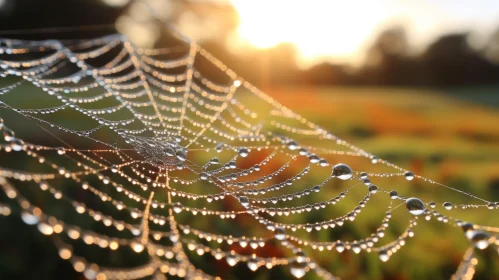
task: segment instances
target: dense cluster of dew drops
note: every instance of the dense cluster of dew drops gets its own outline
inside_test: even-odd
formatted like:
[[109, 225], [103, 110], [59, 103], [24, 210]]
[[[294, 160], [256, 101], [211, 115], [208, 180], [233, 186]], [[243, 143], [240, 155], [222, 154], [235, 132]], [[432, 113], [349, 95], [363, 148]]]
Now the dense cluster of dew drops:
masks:
[[[74, 137], [72, 142], [60, 142], [58, 147], [29, 142], [1, 118], [0, 126], [5, 141], [0, 147], [2, 157], [21, 154], [47, 169], [33, 171], [28, 163], [23, 170], [0, 166], [0, 187], [11, 202], [0, 204], [0, 214], [6, 216], [18, 214], [22, 220], [53, 240], [61, 258], [70, 262], [76, 271], [91, 279], [137, 279], [147, 277], [162, 279], [171, 276], [201, 279], [219, 277], [203, 271], [194, 264], [188, 254], [210, 256], [231, 266], [244, 262], [252, 271], [287, 265], [291, 275], [300, 278], [311, 272], [324, 279], [338, 279], [333, 273], [323, 268], [304, 252], [311, 250], [378, 254], [380, 261], [387, 262], [411, 238], [418, 223], [433, 219], [451, 226], [461, 227], [471, 244], [453, 278], [468, 279], [473, 277], [477, 260], [474, 254], [476, 250], [499, 246], [498, 228], [465, 222], [444, 214], [445, 209], [499, 208], [498, 202], [491, 202], [420, 176], [352, 145], [283, 106], [250, 84], [197, 44], [188, 41], [174, 47], [151, 49], [138, 48], [119, 33], [94, 39], [74, 41], [32, 41], [5, 39], [0, 40], [0, 76], [9, 83], [0, 88], [0, 107], [19, 115], [20, 122], [32, 122], [47, 131], [59, 131]], [[304, 239], [295, 234], [298, 230], [307, 232], [333, 230], [353, 221], [373, 196], [385, 196], [391, 201], [378, 227], [371, 235], [359, 240], [331, 240], [327, 242]], [[399, 177], [403, 180], [417, 180], [435, 186], [447, 188], [476, 200], [477, 204], [436, 203], [404, 195], [375, 183], [380, 177]], [[280, 218], [332, 207], [347, 196], [353, 187], [366, 189], [364, 196], [357, 206], [345, 215], [311, 223], [288, 223]], [[69, 205], [76, 215], [86, 216], [109, 230], [106, 234], [73, 224], [75, 220], [57, 216], [29, 199], [20, 188], [25, 185], [54, 197], [52, 204]], [[85, 258], [85, 250], [76, 250], [70, 241], [111, 251], [125, 251], [146, 256], [147, 261], [135, 266], [109, 267]], [[217, 221], [234, 219], [245, 216], [264, 229], [258, 237], [217, 233]], [[404, 232], [396, 239], [380, 245], [391, 218], [396, 204], [411, 217]], [[8, 95], [28, 96], [27, 90], [57, 105], [30, 109], [7, 102]], [[338, 156], [365, 159], [372, 165], [384, 165], [393, 172], [377, 173], [352, 169], [349, 164], [334, 161]], [[302, 199], [338, 183], [348, 186], [332, 197], [321, 195], [321, 202], [302, 205]], [[74, 128], [69, 121], [58, 123], [49, 117], [58, 114], [67, 118], [77, 114], [93, 126], [84, 130]], [[288, 257], [258, 255], [258, 250], [272, 242], [291, 253]], [[128, 215], [129, 219], [96, 209], [97, 201]], [[188, 223], [189, 219], [210, 219], [212, 227], [199, 229]], [[325, 175], [321, 182], [307, 187], [308, 174], [316, 171]], [[99, 148], [81, 148], [75, 139], [87, 139]], [[249, 249], [255, 253], [244, 254], [230, 248], [236, 246]], [[216, 82], [208, 75], [216, 71], [224, 78]], [[182, 214], [191, 217], [181, 223], [177, 217]], [[94, 197], [93, 203], [86, 203], [82, 197]], [[291, 201], [291, 206], [275, 207]], [[292, 166], [300, 171], [291, 174]], [[79, 189], [69, 190], [61, 185]]]

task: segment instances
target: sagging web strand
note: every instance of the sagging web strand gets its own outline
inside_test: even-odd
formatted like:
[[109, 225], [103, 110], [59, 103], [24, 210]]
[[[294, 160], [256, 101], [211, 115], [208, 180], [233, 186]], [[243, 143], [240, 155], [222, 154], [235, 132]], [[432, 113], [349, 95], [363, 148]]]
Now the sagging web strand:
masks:
[[[51, 147], [23, 141], [2, 120], [1, 125], [6, 143], [1, 146], [2, 153], [23, 153], [54, 172], [36, 173], [29, 170], [0, 169], [0, 184], [7, 197], [20, 206], [20, 216], [25, 223], [36, 226], [44, 234], [52, 237], [61, 257], [71, 262], [75, 270], [92, 279], [137, 279], [149, 276], [159, 280], [168, 275], [190, 278], [214, 278], [193, 265], [185, 249], [200, 255], [208, 254], [233, 266], [240, 262], [246, 262], [250, 270], [288, 264], [292, 275], [299, 278], [311, 270], [324, 279], [338, 279], [303, 253], [305, 248], [318, 251], [329, 250], [377, 253], [382, 261], [387, 261], [412, 237], [420, 215], [462, 227], [471, 244], [453, 278], [472, 278], [476, 261], [473, 248], [484, 249], [490, 246], [498, 247], [497, 227], [476, 225], [458, 220], [434, 210], [436, 203], [407, 197], [372, 183], [378, 177], [403, 177], [407, 180], [415, 179], [447, 188], [477, 200], [477, 204], [452, 205], [449, 201], [442, 204], [447, 210], [453, 207], [498, 209], [499, 205], [420, 176], [373, 155], [342, 140], [283, 106], [253, 86], [195, 43], [170, 48], [156, 49], [137, 48], [121, 34], [77, 42], [0, 40], [2, 77], [18, 76], [17, 80], [1, 89], [2, 94], [9, 95], [26, 83], [38, 88], [38, 93], [59, 101], [62, 105], [39, 109], [18, 108], [2, 101], [2, 107], [20, 114], [61, 141], [63, 147]], [[308, 232], [337, 228], [354, 220], [373, 196], [389, 195], [391, 200], [377, 229], [368, 237], [357, 240], [337, 240], [326, 242], [303, 239], [293, 232], [302, 230]], [[130, 233], [129, 238], [116, 237], [84, 229], [49, 214], [24, 196], [17, 186], [22, 182], [36, 183], [42, 191], [52, 194], [58, 203], [72, 205], [77, 213], [88, 216], [107, 227]], [[181, 212], [223, 219], [233, 219], [241, 215], [248, 215], [267, 228], [268, 234], [261, 236], [234, 236], [205, 231], [176, 221], [175, 215]], [[127, 248], [138, 254], [147, 254], [148, 262], [136, 267], [106, 267], [80, 257], [61, 236], [64, 232], [72, 240], [82, 240], [86, 245], [111, 250]], [[357, 206], [345, 215], [321, 221], [301, 224], [279, 222], [279, 217], [321, 210], [339, 202], [347, 196], [352, 189], [367, 185], [366, 193]], [[135, 222], [128, 222], [94, 209], [60, 189], [60, 179], [68, 180], [120, 211], [128, 212]], [[398, 238], [384, 245], [378, 244], [385, 234], [394, 210], [403, 205], [414, 215]], [[348, 187], [336, 196], [311, 204], [283, 207], [268, 207], [286, 201], [300, 202], [301, 197], [310, 196], [338, 180], [348, 182]], [[384, 164], [395, 171], [387, 173], [370, 173], [354, 171], [346, 164], [329, 164], [328, 159], [335, 156], [366, 158], [373, 164]], [[74, 110], [97, 123], [92, 129], [76, 130], [44, 118], [68, 110]], [[293, 252], [294, 257], [268, 257], [255, 254], [245, 255], [223, 248], [235, 244], [256, 250], [274, 241]], [[89, 139], [106, 148], [98, 149], [77, 149], [74, 143], [67, 143], [49, 131], [49, 127]], [[236, 201], [241, 210], [215, 210], [187, 206], [196, 201]], [[219, 70], [229, 82], [222, 84], [206, 77], [195, 64], [201, 58]], [[292, 186], [306, 186], [307, 174], [316, 170], [327, 171], [328, 176], [316, 185], [292, 192]], [[206, 195], [190, 191], [190, 187], [200, 184], [215, 186], [218, 191]], [[248, 95], [269, 107], [261, 113], [245, 101]], [[115, 141], [100, 139], [99, 132], [110, 129], [116, 136]], [[8, 216], [17, 209], [10, 204], [1, 204], [0, 213]], [[100, 65], [94, 65], [91, 61], [112, 54], [112, 58]], [[58, 157], [74, 163], [75, 169], [57, 163]], [[203, 153], [212, 157], [199, 159], [196, 155]], [[268, 183], [284, 176], [286, 180], [276, 183]], [[172, 53], [181, 53], [173, 58], [162, 58]], [[156, 197], [166, 191], [166, 201]], [[261, 158], [248, 162], [255, 153]], [[268, 171], [277, 161], [279, 168]], [[77, 66], [77, 70], [67, 70], [70, 65]], [[89, 183], [90, 178], [97, 179], [96, 183]]]

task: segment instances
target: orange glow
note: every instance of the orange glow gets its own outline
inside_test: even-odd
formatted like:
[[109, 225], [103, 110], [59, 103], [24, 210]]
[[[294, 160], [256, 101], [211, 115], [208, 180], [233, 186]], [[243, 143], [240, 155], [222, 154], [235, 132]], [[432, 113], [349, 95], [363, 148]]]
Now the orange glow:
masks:
[[317, 0], [301, 1], [277, 0], [261, 1], [231, 0], [240, 18], [240, 25], [237, 31], [238, 39], [258, 48], [267, 48], [275, 46], [280, 43], [291, 43], [295, 45], [302, 60], [307, 61], [330, 57], [342, 60], [355, 60], [362, 46], [382, 20], [386, 18], [381, 5], [374, 5], [367, 1], [362, 2], [361, 6], [357, 1], [342, 1], [342, 2]]

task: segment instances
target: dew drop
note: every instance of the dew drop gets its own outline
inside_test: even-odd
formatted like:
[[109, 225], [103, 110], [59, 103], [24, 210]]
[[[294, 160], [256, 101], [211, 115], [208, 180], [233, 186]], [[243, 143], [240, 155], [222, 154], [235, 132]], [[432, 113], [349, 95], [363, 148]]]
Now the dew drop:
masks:
[[54, 231], [52, 227], [49, 225], [45, 223], [39, 223], [38, 226], [39, 231], [43, 234], [45, 235], [49, 235], [53, 234]]
[[362, 172], [360, 175], [360, 178], [363, 179], [367, 179], [368, 178], [368, 174], [366, 172]]
[[284, 241], [286, 237], [286, 233], [284, 228], [282, 227], [277, 227], [275, 230], [275, 231], [274, 235], [276, 239], [282, 241], [283, 239]]
[[397, 191], [390, 191], [390, 192], [389, 194], [391, 199], [397, 199], [399, 197]]
[[342, 252], [345, 250], [345, 246], [344, 246], [343, 242], [340, 241], [336, 243], [335, 247], [337, 251], [341, 253]]
[[255, 271], [257, 270], [259, 266], [258, 265], [258, 260], [255, 256], [254, 254], [247, 262], [247, 265], [250, 270]]
[[359, 254], [361, 251], [361, 247], [357, 244], [352, 244], [351, 247], [352, 251], [357, 254]]
[[3, 132], [4, 137], [5, 141], [9, 142], [13, 140], [15, 136], [15, 133], [11, 130], [7, 128], [4, 127]]
[[316, 155], [313, 154], [309, 156], [309, 159], [311, 163], [318, 163], [320, 160], [320, 158]]
[[112, 165], [110, 168], [111, 172], [116, 173], [118, 172], [118, 167], [116, 165]]
[[444, 201], [443, 206], [446, 210], [451, 210], [452, 208], [452, 204], [449, 202], [445, 202]]
[[474, 225], [472, 223], [468, 222], [465, 222], [461, 224], [461, 227], [463, 231], [469, 240], [471, 237], [474, 229]]
[[143, 251], [144, 249], [144, 245], [141, 243], [136, 241], [132, 241], [130, 244], [131, 247], [133, 251], [136, 251], [134, 252], [139, 253]]
[[370, 185], [369, 187], [369, 191], [371, 194], [375, 194], [377, 192], [378, 188], [376, 185]]
[[64, 155], [66, 152], [64, 148], [63, 147], [59, 147], [58, 149], [57, 147], [57, 153], [60, 155]]
[[59, 250], [59, 256], [63, 259], [67, 260], [71, 258], [72, 254], [71, 248], [70, 248], [66, 246], [67, 247], [61, 247]]
[[239, 149], [238, 154], [239, 152], [239, 156], [243, 157], [247, 157], [249, 153], [248, 149], [244, 148], [240, 148], [242, 149]]
[[175, 153], [174, 149], [170, 147], [166, 147], [164, 150], [164, 151], [167, 156], [174, 156], [175, 154]]
[[406, 180], [410, 181], [414, 179], [414, 175], [413, 173], [408, 171], [409, 172], [405, 172], [404, 175]]
[[298, 149], [298, 145], [296, 141], [292, 140], [290, 141], [288, 141], [287, 144], [287, 148], [291, 150], [295, 150]]
[[224, 146], [224, 144], [220, 143], [221, 144], [217, 144], [217, 146], [215, 148], [216, 152], [220, 153], [220, 151], [221, 153]]
[[307, 155], [308, 153], [308, 151], [304, 148], [300, 148], [299, 150], [299, 154], [303, 156]]
[[297, 278], [301, 278], [305, 275], [306, 271], [307, 263], [303, 262], [299, 262], [296, 260], [294, 260], [290, 265], [290, 271], [293, 276]]
[[425, 211], [425, 206], [423, 202], [420, 199], [416, 198], [408, 198], [406, 201], [406, 207], [411, 214], [416, 215], [420, 215], [424, 213]]
[[41, 190], [45, 191], [46, 190], [50, 187], [49, 186], [47, 182], [45, 181], [41, 181], [39, 185]]
[[381, 261], [386, 262], [388, 261], [390, 257], [386, 250], [383, 250], [379, 251], [378, 255]]
[[250, 202], [248, 197], [246, 196], [240, 196], [239, 199], [240, 203], [245, 207], [249, 206]]
[[485, 249], [489, 246], [489, 242], [490, 236], [487, 232], [479, 230], [475, 230], [471, 232], [470, 236], [470, 240], [473, 245], [477, 248], [481, 250]]
[[347, 180], [351, 178], [352, 176], [352, 170], [348, 165], [341, 163], [336, 165], [333, 168], [332, 176], [342, 180]]
[[173, 206], [173, 210], [175, 213], [179, 213], [183, 210], [183, 206], [179, 203], [175, 203]]
[[13, 151], [21, 151], [23, 149], [24, 145], [24, 141], [20, 139], [16, 138], [13, 138], [12, 142], [11, 140], [11, 147]]
[[230, 254], [227, 255], [226, 258], [227, 263], [231, 266], [232, 266], [236, 265], [239, 260], [239, 259], [232, 250], [230, 253]]
[[184, 161], [186, 161], [187, 157], [186, 152], [182, 149], [177, 149], [176, 151], [176, 155], [177, 159], [183, 162]]
[[26, 211], [23, 211], [21, 215], [21, 219], [24, 220], [22, 221], [29, 225], [34, 225], [38, 223], [39, 222], [39, 218], [37, 216], [30, 213]]

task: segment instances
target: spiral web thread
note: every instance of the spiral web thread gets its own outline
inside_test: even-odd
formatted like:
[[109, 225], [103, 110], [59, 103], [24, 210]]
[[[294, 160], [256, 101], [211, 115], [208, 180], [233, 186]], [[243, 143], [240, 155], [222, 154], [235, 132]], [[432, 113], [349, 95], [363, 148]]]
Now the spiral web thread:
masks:
[[[1, 121], [5, 141], [0, 147], [3, 158], [23, 156], [34, 163], [11, 169], [3, 159], [0, 171], [0, 184], [10, 202], [0, 204], [0, 213], [7, 216], [17, 212], [24, 222], [37, 228], [53, 240], [61, 258], [68, 260], [76, 270], [90, 279], [137, 279], [145, 277], [160, 279], [170, 276], [190, 278], [216, 278], [198, 268], [190, 255], [207, 255], [231, 265], [244, 261], [251, 270], [288, 264], [292, 275], [299, 278], [312, 271], [324, 279], [338, 279], [305, 254], [306, 250], [367, 252], [378, 254], [381, 261], [388, 261], [414, 234], [413, 227], [432, 218], [447, 225], [462, 227], [471, 244], [453, 278], [468, 279], [473, 277], [477, 260], [474, 255], [476, 249], [497, 248], [499, 228], [468, 223], [438, 212], [438, 205], [391, 191], [376, 182], [385, 178], [419, 181], [426, 184], [449, 189], [477, 202], [454, 205], [446, 201], [444, 208], [477, 209], [499, 209], [498, 204], [423, 177], [375, 156], [342, 140], [283, 106], [239, 76], [194, 42], [184, 42], [172, 47], [157, 49], [138, 48], [119, 33], [90, 40], [70, 41], [31, 41], [4, 39], [0, 41], [2, 87], [0, 93], [2, 112], [8, 111], [18, 115], [19, 122], [34, 123], [61, 145], [55, 146], [32, 143], [14, 133], [7, 121]], [[379, 225], [371, 235], [357, 240], [314, 241], [314, 232], [339, 228], [353, 221], [373, 197], [386, 196], [389, 202]], [[207, 219], [211, 225], [242, 218], [262, 228], [255, 236], [219, 233], [217, 227], [195, 228], [188, 223], [194, 219]], [[84, 257], [87, 247], [142, 256], [139, 262], [117, 268]], [[410, 218], [406, 228], [396, 239], [380, 245], [395, 208]], [[363, 194], [358, 205], [343, 215], [331, 217], [332, 208], [354, 190]], [[322, 220], [305, 223], [289, 223], [285, 217], [318, 213], [325, 208], [328, 214], [316, 216]], [[365, 161], [373, 168], [384, 167], [388, 172], [361, 172], [339, 162]], [[258, 254], [268, 244], [279, 246], [289, 257]], [[47, 105], [40, 108], [26, 108], [29, 96], [43, 98]], [[63, 214], [52, 214], [49, 205], [64, 205], [72, 209]], [[325, 189], [338, 184], [342, 188], [335, 196], [321, 195]], [[71, 215], [90, 219], [94, 226], [78, 225]], [[30, 196], [48, 196], [46, 205], [38, 204]], [[317, 202], [305, 205], [302, 198], [315, 196]], [[20, 106], [8, 101], [9, 96], [23, 100]], [[237, 247], [249, 249], [254, 253], [240, 253]], [[86, 141], [92, 143], [91, 149], [79, 146]], [[322, 179], [312, 184], [311, 174]]]

